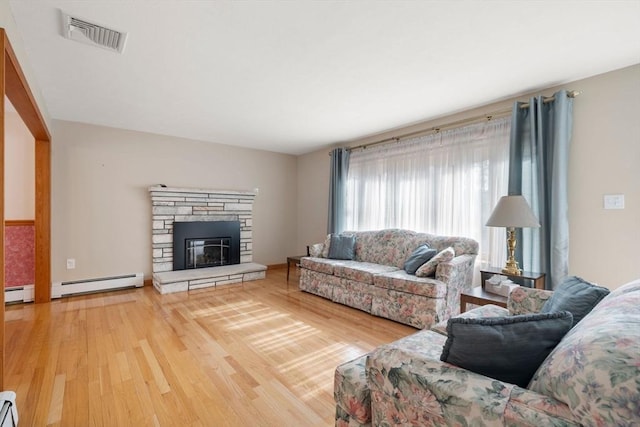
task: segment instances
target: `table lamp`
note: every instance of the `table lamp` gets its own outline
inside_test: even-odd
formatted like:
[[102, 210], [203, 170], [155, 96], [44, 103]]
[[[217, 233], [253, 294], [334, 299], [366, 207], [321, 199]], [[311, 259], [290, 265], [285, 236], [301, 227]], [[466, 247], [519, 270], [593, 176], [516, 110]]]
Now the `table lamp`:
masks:
[[516, 246], [515, 228], [532, 227], [540, 227], [539, 223], [523, 195], [502, 196], [485, 225], [492, 227], [506, 227], [508, 230], [508, 235], [507, 242], [509, 255], [505, 266], [502, 270], [502, 273], [519, 276], [522, 275], [522, 271], [519, 267], [514, 255]]

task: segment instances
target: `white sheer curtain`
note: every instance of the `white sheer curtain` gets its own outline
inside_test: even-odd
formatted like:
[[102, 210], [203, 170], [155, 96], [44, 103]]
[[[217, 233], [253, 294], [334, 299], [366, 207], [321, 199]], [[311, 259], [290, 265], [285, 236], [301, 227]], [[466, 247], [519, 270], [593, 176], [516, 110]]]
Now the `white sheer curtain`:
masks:
[[506, 254], [505, 230], [484, 226], [500, 196], [507, 195], [508, 183], [510, 116], [425, 136], [409, 139], [396, 143], [356, 150], [351, 153], [347, 185], [345, 230], [372, 230], [386, 228], [402, 228], [435, 234], [464, 236], [476, 239], [480, 244], [480, 254], [478, 260], [480, 266], [501, 266], [505, 264]]

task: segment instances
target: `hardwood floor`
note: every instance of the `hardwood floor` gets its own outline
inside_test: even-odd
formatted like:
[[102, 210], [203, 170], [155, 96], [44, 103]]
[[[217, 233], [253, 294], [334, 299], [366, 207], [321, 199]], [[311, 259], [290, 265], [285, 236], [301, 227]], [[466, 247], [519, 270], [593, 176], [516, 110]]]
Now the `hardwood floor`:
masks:
[[5, 317], [6, 358], [5, 363], [5, 388], [16, 391], [20, 426], [331, 426], [334, 422], [333, 379], [334, 367], [369, 351], [380, 344], [392, 341], [415, 332], [414, 328], [377, 317], [298, 291], [296, 273], [286, 282], [286, 269], [268, 270], [267, 279], [183, 293], [160, 295], [152, 287], [65, 298], [48, 303], [7, 306]]

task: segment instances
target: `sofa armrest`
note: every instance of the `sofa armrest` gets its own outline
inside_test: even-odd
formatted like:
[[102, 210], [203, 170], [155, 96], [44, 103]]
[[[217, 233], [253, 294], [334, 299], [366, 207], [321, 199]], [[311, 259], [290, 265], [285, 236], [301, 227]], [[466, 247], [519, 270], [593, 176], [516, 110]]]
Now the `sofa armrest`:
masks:
[[464, 291], [469, 291], [472, 287], [474, 266], [476, 255], [468, 254], [464, 254], [454, 257], [451, 261], [439, 263], [436, 270], [435, 278], [446, 284], [447, 290], [446, 301], [447, 299], [446, 309], [443, 318], [438, 320], [445, 320], [460, 313], [460, 294]]
[[507, 306], [510, 315], [516, 315], [538, 313], [547, 300], [551, 296], [553, 292], [544, 290], [519, 286], [512, 290], [508, 297]]
[[453, 286], [462, 290], [470, 289], [472, 285], [473, 273], [473, 268], [476, 256], [477, 255], [464, 254], [455, 257], [449, 261], [439, 263], [436, 269], [435, 279], [445, 283], [449, 286]]
[[367, 361], [367, 374], [371, 391], [372, 411], [372, 425], [502, 425], [503, 417], [511, 391], [515, 385], [489, 378], [441, 361], [433, 356], [442, 350], [441, 344], [438, 349], [422, 354], [407, 349], [388, 346], [382, 346], [372, 352]]

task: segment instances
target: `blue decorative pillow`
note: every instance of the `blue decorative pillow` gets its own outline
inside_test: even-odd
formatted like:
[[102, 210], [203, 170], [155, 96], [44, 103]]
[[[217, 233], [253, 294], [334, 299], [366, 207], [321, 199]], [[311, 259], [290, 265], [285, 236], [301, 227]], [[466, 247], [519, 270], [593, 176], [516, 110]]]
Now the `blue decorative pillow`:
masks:
[[330, 240], [330, 244], [328, 258], [332, 259], [353, 260], [355, 256], [355, 236], [351, 235], [338, 235], [332, 234]]
[[450, 318], [447, 325], [447, 337], [441, 356], [441, 360], [483, 375], [520, 386], [526, 387], [538, 368], [549, 354], [571, 328], [573, 319], [570, 311], [551, 313], [487, 318]]
[[579, 277], [573, 276], [568, 276], [563, 281], [541, 308], [540, 313], [547, 313], [567, 310], [573, 314], [573, 327], [585, 316], [606, 296], [610, 293], [609, 289], [592, 284]]
[[413, 252], [407, 259], [404, 264], [404, 270], [409, 274], [414, 275], [418, 268], [436, 255], [437, 251], [438, 250], [430, 248], [428, 245], [424, 244], [416, 248]]

